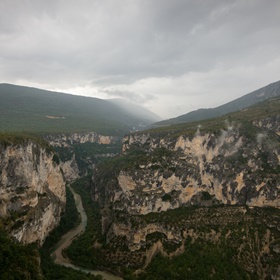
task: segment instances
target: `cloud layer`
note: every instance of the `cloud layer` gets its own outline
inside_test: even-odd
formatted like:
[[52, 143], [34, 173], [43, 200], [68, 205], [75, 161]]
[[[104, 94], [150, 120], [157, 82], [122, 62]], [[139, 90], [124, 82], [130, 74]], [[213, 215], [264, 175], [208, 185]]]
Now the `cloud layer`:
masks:
[[267, 84], [279, 80], [280, 66], [280, 27], [279, 23], [280, 5], [279, 0], [256, 0], [252, 1], [236, 0], [231, 1], [217, 0], [132, 0], [82, 0], [78, 2], [73, 0], [12, 0], [1, 0], [0, 5], [0, 82], [7, 82], [104, 98], [119, 97], [126, 98], [143, 105], [164, 117], [173, 117], [201, 107], [211, 107], [220, 105]]

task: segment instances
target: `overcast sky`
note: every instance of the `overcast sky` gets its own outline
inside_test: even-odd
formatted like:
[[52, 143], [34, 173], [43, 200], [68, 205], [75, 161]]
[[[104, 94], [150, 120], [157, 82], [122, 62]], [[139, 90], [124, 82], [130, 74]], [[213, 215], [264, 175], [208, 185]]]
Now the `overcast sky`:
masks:
[[280, 0], [78, 0], [0, 0], [0, 82], [24, 85], [106, 99], [119, 97], [128, 99], [142, 105], [165, 118], [174, 117], [199, 108], [206, 108], [218, 106], [268, 84], [280, 80]]

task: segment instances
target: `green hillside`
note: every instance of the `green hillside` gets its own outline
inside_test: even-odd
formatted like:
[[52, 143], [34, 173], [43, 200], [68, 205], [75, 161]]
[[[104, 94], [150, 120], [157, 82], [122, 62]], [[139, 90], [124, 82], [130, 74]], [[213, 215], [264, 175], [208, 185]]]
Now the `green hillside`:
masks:
[[232, 125], [242, 125], [243, 132], [250, 136], [253, 131], [254, 126], [252, 125], [252, 121], [262, 119], [273, 117], [279, 119], [280, 115], [280, 95], [279, 97], [271, 98], [239, 111], [226, 114], [220, 117], [212, 118], [204, 120], [192, 122], [188, 122], [171, 125], [167, 125], [153, 128], [142, 132], [144, 133], [148, 133], [151, 135], [157, 135], [163, 137], [167, 135], [175, 138], [181, 135], [192, 135], [198, 130], [208, 132], [219, 133], [222, 129], [226, 129]]
[[185, 122], [190, 122], [203, 120], [207, 119], [221, 116], [231, 112], [234, 112], [248, 107], [273, 97], [280, 96], [280, 81], [275, 82], [264, 87], [252, 92], [232, 101], [220, 106], [215, 108], [203, 109], [199, 109], [177, 117], [159, 122], [155, 125], [164, 125], [177, 124]]
[[42, 133], [49, 132], [55, 133], [56, 132], [80, 132], [95, 131], [103, 134], [120, 135], [128, 131], [133, 127], [147, 125], [155, 120], [148, 120], [123, 109], [109, 101], [94, 98], [78, 96], [26, 87], [6, 84], [0, 84], [0, 132], [6, 132], [13, 131]]
[[39, 262], [39, 254], [34, 245], [30, 245], [26, 246], [17, 242], [13, 241], [7, 234], [7, 233], [0, 228], [0, 279], [42, 279]]

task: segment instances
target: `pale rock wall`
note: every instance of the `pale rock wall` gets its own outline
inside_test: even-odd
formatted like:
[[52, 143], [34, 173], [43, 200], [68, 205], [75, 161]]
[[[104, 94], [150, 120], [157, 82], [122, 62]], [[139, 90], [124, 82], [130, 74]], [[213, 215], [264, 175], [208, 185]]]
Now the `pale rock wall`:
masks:
[[9, 221], [7, 230], [17, 239], [22, 242], [27, 243], [37, 242], [42, 243], [50, 231], [59, 224], [61, 211], [64, 209], [66, 201], [65, 182], [59, 165], [53, 161], [53, 153], [47, 151], [38, 144], [30, 141], [26, 143], [14, 145], [12, 144], [6, 147], [0, 146], [0, 217]]
[[115, 236], [125, 236], [128, 242], [128, 246], [131, 252], [132, 251], [136, 251], [140, 249], [146, 242], [146, 238], [148, 234], [151, 234], [156, 232], [160, 232], [165, 235], [168, 240], [170, 240], [180, 242], [182, 241], [182, 237], [180, 232], [171, 229], [163, 228], [162, 225], [158, 224], [151, 224], [147, 225], [144, 227], [137, 230], [138, 229], [133, 229], [128, 225], [122, 224], [118, 224], [114, 223], [111, 228], [111, 232], [107, 235], [107, 241], [110, 241], [110, 235]]
[[75, 154], [73, 154], [73, 156], [70, 160], [63, 162], [61, 160], [60, 164], [61, 168], [62, 168], [65, 179], [69, 182], [71, 182], [78, 178], [79, 178], [79, 169], [77, 163], [75, 159]]
[[262, 128], [264, 128], [270, 130], [274, 132], [278, 135], [280, 136], [280, 114], [277, 114], [279, 115], [267, 117], [259, 120], [256, 120], [253, 122], [255, 126]]
[[[97, 144], [104, 145], [115, 144], [120, 139], [112, 136], [107, 136], [101, 135], [95, 132], [85, 132], [83, 133], [61, 134], [53, 134], [45, 135], [44, 138], [48, 143], [54, 147], [66, 148], [72, 154], [72, 158], [61, 162], [60, 164], [64, 174], [66, 180], [69, 182], [73, 181], [78, 178], [81, 174], [85, 175], [87, 171], [77, 165], [79, 159], [81, 163], [81, 158], [75, 154], [75, 150], [73, 147], [74, 144], [97, 143]], [[82, 161], [84, 161], [84, 165], [87, 165], [88, 168], [93, 168], [95, 164], [94, 160], [89, 160], [90, 156], [87, 158], [83, 158]], [[115, 154], [107, 153], [102, 154], [98, 154], [94, 156], [98, 157], [111, 157]]]
[[[113, 207], [118, 210], [125, 210], [132, 214], [147, 214], [151, 212], [159, 212], [177, 208], [183, 205], [191, 205], [208, 206], [220, 204], [230, 205], [267, 206], [280, 207], [280, 183], [279, 176], [268, 171], [269, 176], [263, 176], [264, 168], [276, 169], [280, 164], [280, 155], [279, 143], [267, 145], [266, 141], [258, 142], [258, 135], [255, 142], [250, 142], [245, 136], [240, 134], [238, 127], [230, 127], [226, 130], [221, 130], [219, 134], [207, 133], [202, 133], [198, 130], [193, 136], [180, 135], [175, 140], [167, 137], [157, 137], [148, 133], [141, 133], [129, 135], [124, 138], [122, 151], [125, 155], [132, 147], [144, 150], [152, 155], [156, 149], [163, 148], [172, 152], [171, 159], [163, 158], [159, 161], [142, 164], [138, 168], [120, 172], [117, 177], [118, 186], [109, 194], [114, 196], [107, 201], [114, 201]], [[274, 121], [273, 127], [278, 127]], [[268, 158], [262, 158], [264, 154]], [[204, 193], [208, 194], [205, 199]]]
[[44, 137], [46, 141], [48, 141], [52, 146], [59, 147], [70, 147], [68, 146], [77, 143], [81, 144], [86, 143], [91, 143], [106, 144], [110, 144], [116, 140], [113, 136], [107, 136], [101, 135], [95, 132], [86, 132], [84, 133], [60, 134], [48, 135]]

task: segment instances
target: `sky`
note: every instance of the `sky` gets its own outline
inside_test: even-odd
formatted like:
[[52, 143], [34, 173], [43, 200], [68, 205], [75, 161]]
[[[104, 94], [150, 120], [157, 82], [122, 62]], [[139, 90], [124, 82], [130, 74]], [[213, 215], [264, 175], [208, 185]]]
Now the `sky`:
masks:
[[143, 106], [164, 118], [175, 117], [200, 108], [210, 108], [218, 106], [280, 79], [280, 0], [78, 0], [0, 0], [0, 83], [9, 83], [105, 99], [122, 98]]

